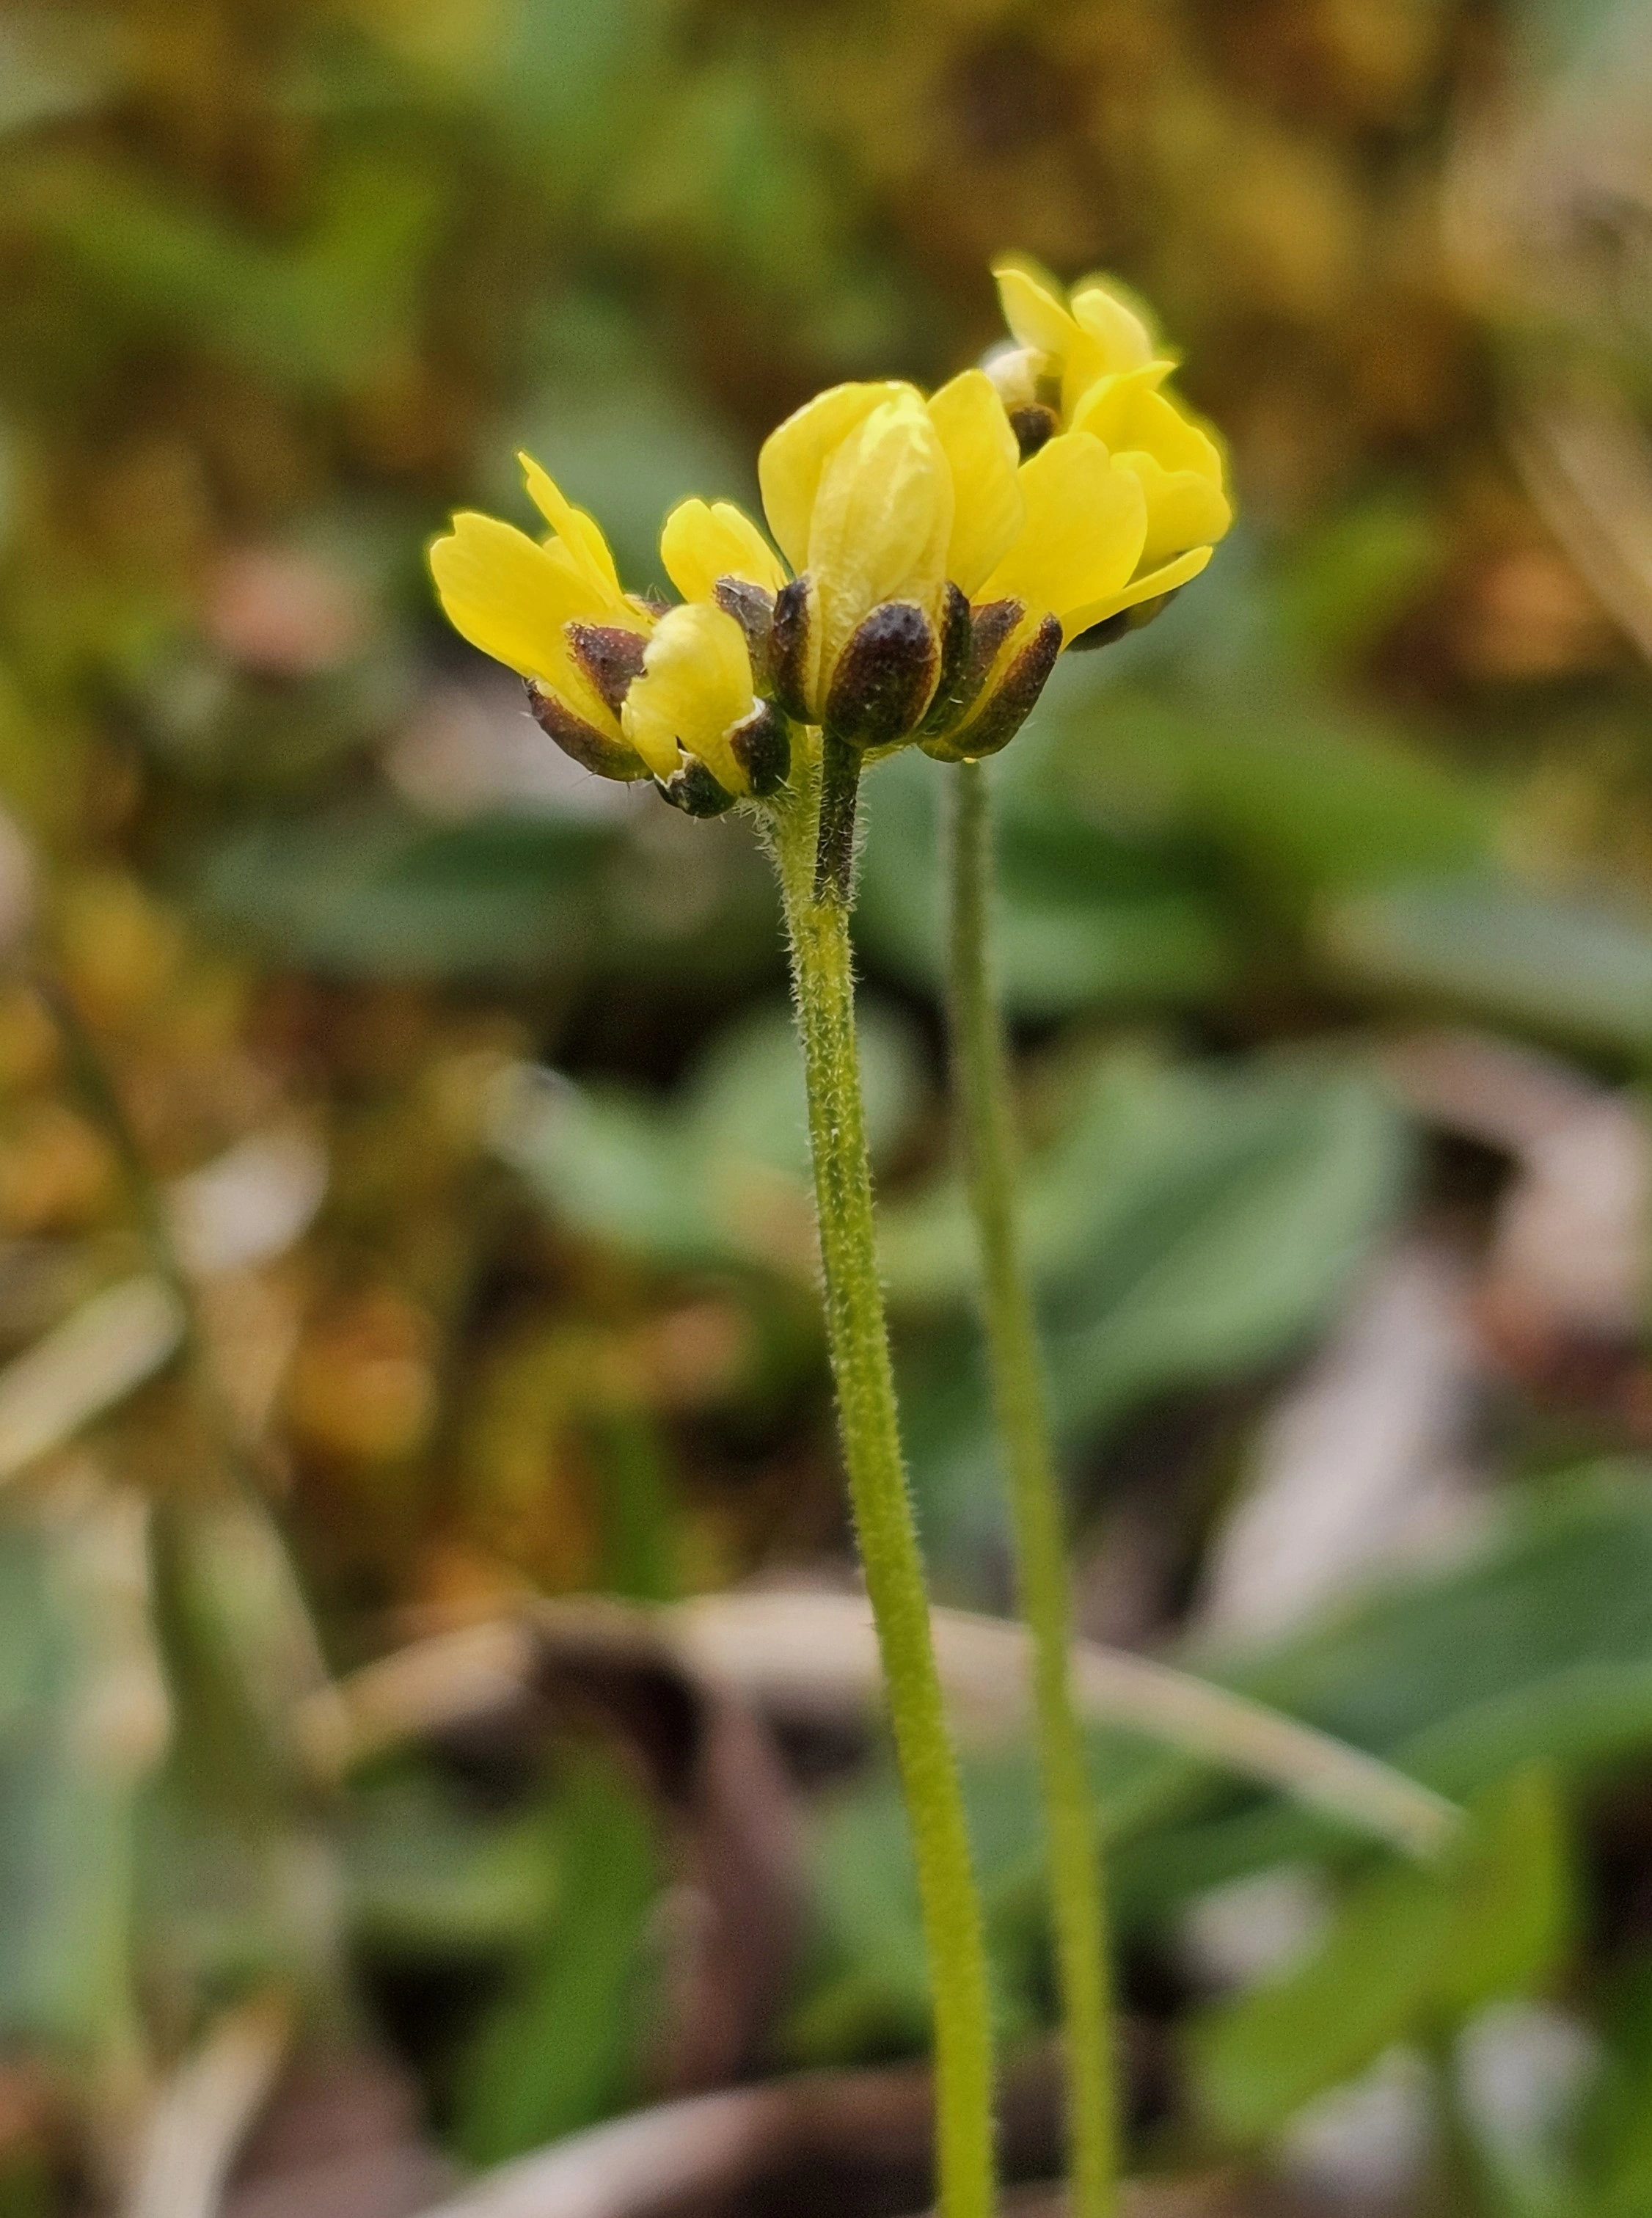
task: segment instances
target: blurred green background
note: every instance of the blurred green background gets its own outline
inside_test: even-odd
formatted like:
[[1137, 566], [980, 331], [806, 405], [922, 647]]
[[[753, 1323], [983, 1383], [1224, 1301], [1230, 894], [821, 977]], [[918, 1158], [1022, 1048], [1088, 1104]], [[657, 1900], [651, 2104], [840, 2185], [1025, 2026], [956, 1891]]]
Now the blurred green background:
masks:
[[[924, 2048], [923, 1975], [896, 1805], [874, 1736], [783, 1732], [733, 1794], [705, 1787], [706, 1688], [545, 1649], [539, 1695], [457, 1737], [419, 1709], [341, 1785], [294, 1734], [331, 1672], [558, 1595], [657, 1602], [848, 1572], [775, 906], [748, 827], [692, 823], [550, 753], [509, 681], [441, 626], [422, 555], [455, 504], [526, 518], [511, 457], [524, 443], [606, 524], [629, 586], [657, 584], [658, 520], [685, 493], [752, 500], [757, 445], [789, 407], [842, 377], [943, 379], [996, 338], [993, 253], [1120, 273], [1156, 304], [1192, 399], [1229, 439], [1242, 520], [1204, 579], [1150, 629], [1070, 664], [1000, 761], [1001, 968], [1021, 1056], [1029, 1215], [1089, 1635], [1183, 1657], [1488, 1811], [1482, 1860], [1430, 1878], [1224, 1774], [1115, 1734], [1096, 1742], [1124, 1942], [1140, 2161], [1168, 2178], [1222, 2170], [1210, 2211], [1441, 2209], [1629, 2218], [1652, 2207], [1652, 1493], [1643, 1089], [1652, 1035], [1652, 44], [1644, 9], [1582, 0], [264, 0], [0, 4], [0, 2213], [206, 2213], [155, 2154], [177, 2061], [226, 2023], [288, 2073], [226, 2209], [329, 2209], [287, 2181], [334, 2157], [304, 2070], [319, 2054], [383, 2218], [433, 2202], [448, 2164], [492, 2163], [650, 2097], [801, 2064], [881, 2066]], [[939, 1598], [1002, 1612], [1011, 1597], [944, 1106], [936, 765], [910, 753], [872, 778], [859, 919], [869, 1092], [914, 1484]], [[1006, 2039], [1035, 2059], [1053, 2006], [1024, 1763], [1000, 1750], [969, 1763]], [[755, 1970], [708, 1943], [696, 1987], [671, 1907], [763, 1849], [766, 1809], [788, 1841]], [[850, 2149], [836, 2209], [894, 2211], [923, 2181], [863, 2179]]]

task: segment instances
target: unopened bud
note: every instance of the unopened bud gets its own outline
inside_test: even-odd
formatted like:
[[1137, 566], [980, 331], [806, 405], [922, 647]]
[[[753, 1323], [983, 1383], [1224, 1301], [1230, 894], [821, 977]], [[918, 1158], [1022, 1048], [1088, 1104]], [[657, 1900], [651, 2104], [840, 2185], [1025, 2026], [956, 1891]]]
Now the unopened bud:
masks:
[[1024, 462], [1042, 449], [1060, 429], [1060, 419], [1055, 411], [1041, 403], [1032, 402], [1014, 407], [1008, 412], [1009, 424], [1016, 437], [1021, 460]]
[[888, 601], [875, 608], [857, 628], [839, 655], [830, 681], [823, 716], [824, 726], [846, 743], [862, 750], [891, 745], [910, 735], [918, 727], [935, 691], [941, 664], [941, 647], [927, 616], [915, 602]]
[[961, 720], [979, 690], [986, 666], [970, 685], [972, 667], [975, 661], [974, 624], [968, 598], [956, 585], [949, 582], [943, 607], [939, 675], [931, 704], [919, 729], [919, 737], [944, 731]]

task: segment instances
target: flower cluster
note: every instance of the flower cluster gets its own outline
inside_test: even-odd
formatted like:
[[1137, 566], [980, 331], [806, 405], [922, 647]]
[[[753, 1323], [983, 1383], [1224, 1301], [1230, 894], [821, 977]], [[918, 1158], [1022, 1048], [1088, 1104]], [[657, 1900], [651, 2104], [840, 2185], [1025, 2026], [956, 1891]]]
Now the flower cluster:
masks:
[[671, 606], [623, 591], [601, 529], [524, 455], [527, 489], [550, 530], [542, 542], [489, 517], [465, 511], [430, 551], [443, 610], [466, 639], [522, 675], [541, 728], [574, 758], [598, 774], [630, 780], [652, 776], [669, 801], [699, 815], [773, 793], [788, 778], [793, 747], [819, 731], [863, 755], [913, 741], [942, 760], [981, 758], [1005, 746], [1030, 712], [1063, 647], [1098, 643], [1149, 614], [1203, 567], [1231, 517], [1220, 449], [1166, 388], [1174, 362], [1156, 351], [1149, 326], [1115, 288], [1089, 279], [1067, 297], [1030, 266], [1009, 261], [995, 271], [1013, 344], [926, 397], [907, 382], [852, 382], [829, 389], [796, 412], [764, 443], [758, 465], [764, 512], [778, 552], [733, 504], [685, 500], [665, 520], [659, 558], [681, 600]]

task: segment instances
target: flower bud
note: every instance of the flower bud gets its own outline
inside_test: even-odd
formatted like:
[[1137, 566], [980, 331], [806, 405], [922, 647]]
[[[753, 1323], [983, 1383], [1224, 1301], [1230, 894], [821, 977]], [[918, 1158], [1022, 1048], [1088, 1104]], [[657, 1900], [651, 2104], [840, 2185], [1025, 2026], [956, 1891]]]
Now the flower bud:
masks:
[[1017, 442], [1020, 459], [1024, 462], [1032, 458], [1061, 429], [1059, 416], [1055, 410], [1041, 403], [1033, 402], [1018, 406], [1008, 412], [1008, 420]]
[[959, 725], [973, 706], [1001, 647], [1025, 612], [1019, 602], [995, 602], [973, 610], [962, 592], [950, 585], [944, 606], [941, 672], [928, 713], [918, 730], [920, 740], [943, 734]]

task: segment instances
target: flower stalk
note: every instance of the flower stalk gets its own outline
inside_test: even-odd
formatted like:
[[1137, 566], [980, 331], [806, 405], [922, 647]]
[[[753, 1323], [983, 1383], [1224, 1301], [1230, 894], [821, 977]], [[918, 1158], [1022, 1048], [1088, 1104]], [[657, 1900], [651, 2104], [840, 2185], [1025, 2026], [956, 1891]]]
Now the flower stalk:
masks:
[[828, 798], [816, 755], [796, 749], [792, 786], [762, 813], [780, 882], [791, 956], [797, 1026], [804, 1061], [829, 1346], [851, 1504], [881, 1651], [895, 1746], [911, 1829], [933, 1997], [937, 2205], [943, 2218], [988, 2218], [993, 2205], [991, 2034], [986, 1952], [957, 1770], [945, 1723], [916, 1530], [901, 1450], [882, 1294], [877, 1270], [873, 1200], [857, 1051], [847, 877], [815, 889], [821, 815]]
[[987, 774], [982, 763], [963, 760], [952, 775], [950, 837], [950, 1016], [954, 1081], [980, 1263], [980, 1292], [993, 1403], [1008, 1481], [1020, 1606], [1032, 1639], [1036, 1724], [1051, 1904], [1066, 2042], [1067, 2118], [1073, 2218], [1114, 2218], [1118, 2163], [1117, 2082], [1101, 1867], [1082, 1739], [1068, 1677], [1072, 1612], [1061, 1492], [1052, 1450], [1033, 1303], [1022, 1256], [1016, 1213], [1017, 1157], [1007, 1050], [993, 979], [990, 949], [991, 825]]

